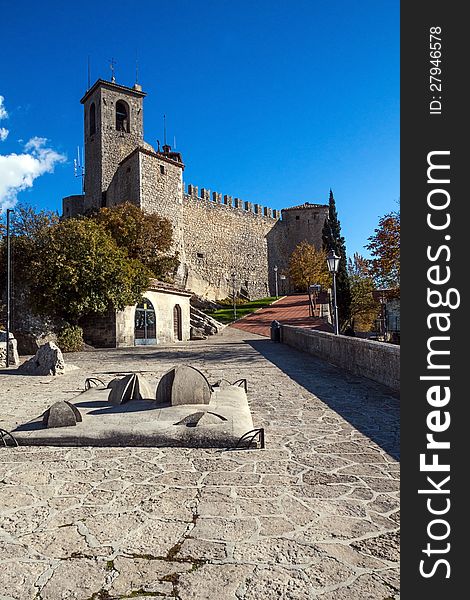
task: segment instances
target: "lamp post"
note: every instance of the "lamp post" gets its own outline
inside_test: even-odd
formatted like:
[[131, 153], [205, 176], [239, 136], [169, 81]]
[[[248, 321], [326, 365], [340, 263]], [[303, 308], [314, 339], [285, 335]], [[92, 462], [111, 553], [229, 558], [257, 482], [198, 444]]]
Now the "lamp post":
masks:
[[381, 290], [381, 293], [379, 299], [381, 306], [381, 329], [383, 329], [383, 340], [387, 342], [387, 337], [388, 333], [387, 328], [387, 317], [386, 294], [385, 290]]
[[236, 275], [234, 271], [232, 274], [232, 278], [233, 298], [233, 319], [236, 320], [236, 291], [235, 287], [236, 281]]
[[6, 365], [7, 369], [10, 365], [9, 346], [10, 323], [11, 303], [11, 259], [10, 236], [10, 215], [13, 211], [13, 209], [6, 209], [6, 231], [7, 253], [7, 304], [6, 327]]
[[276, 265], [274, 266], [275, 282], [275, 295], [277, 299], [279, 295], [278, 290], [278, 266]]
[[334, 324], [335, 334], [338, 335], [339, 333], [339, 328], [338, 313], [336, 293], [336, 276], [338, 269], [340, 257], [335, 254], [334, 250], [330, 250], [330, 251], [327, 257], [327, 264], [329, 272], [333, 274], [333, 298], [334, 320]]

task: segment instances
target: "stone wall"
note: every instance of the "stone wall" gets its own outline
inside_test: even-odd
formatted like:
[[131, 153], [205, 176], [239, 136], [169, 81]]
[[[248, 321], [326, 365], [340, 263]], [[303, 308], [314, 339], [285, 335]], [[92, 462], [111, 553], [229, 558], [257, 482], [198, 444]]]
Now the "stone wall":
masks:
[[282, 210], [282, 220], [285, 231], [285, 241], [283, 250], [284, 254], [290, 255], [298, 244], [304, 241], [311, 243], [315, 246], [317, 250], [322, 249], [322, 231], [326, 220], [328, 216], [329, 208], [327, 205], [305, 203], [299, 206]]
[[179, 253], [180, 260], [184, 263], [183, 230], [183, 187], [182, 176], [183, 166], [165, 158], [145, 151], [140, 151], [141, 193], [141, 207], [145, 212], [157, 214], [168, 219], [173, 224], [173, 249]]
[[[275, 294], [275, 280], [274, 267], [278, 266], [278, 274], [287, 273], [289, 257], [297, 244], [305, 240], [320, 249], [322, 244], [322, 229], [328, 213], [328, 206], [307, 203], [296, 209], [283, 210], [281, 219], [280, 211], [218, 193], [203, 188], [199, 191], [196, 186], [188, 185], [188, 193], [183, 196], [183, 222], [184, 257], [186, 272], [185, 285], [198, 295], [214, 299], [224, 298], [233, 293], [232, 272], [236, 273], [236, 291], [253, 299]], [[279, 289], [282, 285], [278, 279]]]
[[[84, 107], [85, 170], [85, 209], [98, 208], [103, 204], [102, 193], [106, 191], [117, 170], [119, 163], [143, 142], [143, 93], [139, 90], [116, 85], [109, 82], [102, 82], [91, 89], [82, 100]], [[119, 100], [125, 102], [128, 110], [128, 131], [116, 131], [116, 105]], [[92, 135], [90, 131], [90, 110], [92, 102], [95, 106], [95, 115], [96, 131]]]
[[236, 273], [236, 290], [242, 294], [254, 298], [270, 296], [269, 281], [268, 248], [267, 236], [276, 224], [276, 219], [244, 208], [235, 208], [232, 198], [227, 196], [222, 199], [217, 193], [212, 201], [208, 190], [201, 190], [202, 197], [198, 196], [198, 189], [190, 185], [189, 193], [183, 196], [183, 221], [184, 257], [187, 271], [186, 286], [196, 294], [211, 298], [223, 298], [232, 294], [232, 273]]
[[73, 195], [63, 198], [62, 203], [62, 213], [65, 218], [72, 218], [83, 214], [85, 209], [85, 197], [82, 193], [81, 195]]
[[322, 231], [325, 221], [328, 216], [328, 206], [306, 203], [301, 206], [282, 210], [282, 230], [276, 235], [272, 245], [272, 261], [276, 261], [279, 268], [279, 272], [287, 273], [289, 258], [298, 244], [305, 241], [314, 245], [316, 249], [322, 249]]
[[85, 318], [79, 323], [82, 328], [84, 341], [94, 347], [112, 348], [116, 347], [116, 313], [113, 309], [104, 315], [92, 315]]
[[111, 207], [126, 202], [130, 202], [140, 207], [140, 156], [138, 150], [124, 160], [119, 166], [109, 185], [106, 198], [106, 206]]
[[281, 341], [297, 349], [319, 357], [357, 375], [363, 376], [383, 384], [396, 391], [400, 389], [400, 347], [395, 345], [328, 333], [285, 325], [281, 325]]

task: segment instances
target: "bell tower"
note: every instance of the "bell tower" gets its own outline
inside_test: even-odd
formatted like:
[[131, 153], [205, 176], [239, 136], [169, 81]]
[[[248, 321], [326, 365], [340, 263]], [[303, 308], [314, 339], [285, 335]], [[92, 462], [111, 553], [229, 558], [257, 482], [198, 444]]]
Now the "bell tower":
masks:
[[84, 107], [85, 172], [84, 193], [84, 211], [94, 210], [106, 205], [106, 192], [121, 161], [143, 143], [143, 99], [146, 95], [138, 84], [131, 88], [107, 81], [99, 79], [86, 93], [81, 100]]

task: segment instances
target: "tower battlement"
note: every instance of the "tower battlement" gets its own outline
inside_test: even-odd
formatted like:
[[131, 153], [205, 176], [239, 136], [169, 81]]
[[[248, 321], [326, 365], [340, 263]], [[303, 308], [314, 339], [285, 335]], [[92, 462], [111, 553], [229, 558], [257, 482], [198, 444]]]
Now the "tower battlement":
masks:
[[210, 190], [202, 187], [199, 194], [199, 187], [192, 184], [187, 184], [186, 196], [202, 201], [206, 201], [215, 204], [240, 210], [244, 212], [252, 213], [253, 215], [276, 220], [281, 218], [281, 211], [277, 209], [273, 209], [269, 207], [247, 201], [243, 201], [242, 199], [228, 195], [222, 195], [222, 193]]

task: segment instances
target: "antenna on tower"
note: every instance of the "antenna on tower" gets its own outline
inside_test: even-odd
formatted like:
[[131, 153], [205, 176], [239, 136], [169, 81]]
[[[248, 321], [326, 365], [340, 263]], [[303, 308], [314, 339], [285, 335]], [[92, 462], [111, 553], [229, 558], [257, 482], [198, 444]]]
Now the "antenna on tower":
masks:
[[81, 177], [82, 181], [82, 193], [84, 193], [84, 183], [85, 169], [83, 157], [83, 146], [80, 155], [80, 149], [77, 145], [77, 157], [74, 161], [74, 177]]
[[90, 89], [91, 83], [90, 63], [90, 57], [88, 54], [87, 67], [87, 91]]
[[115, 78], [115, 65], [116, 63], [113, 57], [110, 61], [111, 77], [111, 82], [114, 83], [115, 83], [116, 79]]
[[136, 57], [135, 77], [135, 84], [136, 84], [140, 83], [138, 81], [139, 69], [138, 64], [138, 60]]
[[167, 144], [166, 137], [166, 116], [164, 113], [163, 117], [164, 125], [164, 146], [168, 145]]

